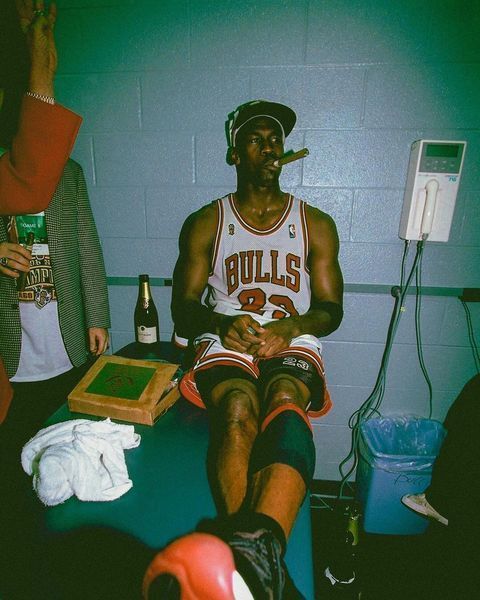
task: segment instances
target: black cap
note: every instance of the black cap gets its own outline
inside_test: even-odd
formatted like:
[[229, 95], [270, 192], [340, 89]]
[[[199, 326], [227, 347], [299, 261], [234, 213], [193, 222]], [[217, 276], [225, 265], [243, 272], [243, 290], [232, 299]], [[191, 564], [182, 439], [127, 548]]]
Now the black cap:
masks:
[[294, 111], [285, 105], [265, 100], [260, 99], [251, 101], [241, 105], [228, 115], [228, 119], [226, 122], [226, 132], [229, 149], [227, 156], [227, 162], [231, 163], [230, 154], [231, 148], [235, 146], [235, 140], [239, 129], [249, 121], [258, 117], [268, 117], [277, 121], [282, 129], [284, 139], [291, 133], [296, 121], [296, 115]]

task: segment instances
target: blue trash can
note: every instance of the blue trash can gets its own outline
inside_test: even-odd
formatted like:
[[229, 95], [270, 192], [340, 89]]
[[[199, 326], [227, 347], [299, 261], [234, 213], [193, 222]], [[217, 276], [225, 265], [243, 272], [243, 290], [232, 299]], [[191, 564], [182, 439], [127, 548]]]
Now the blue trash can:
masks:
[[360, 424], [359, 461], [357, 469], [357, 496], [363, 507], [363, 527], [367, 533], [409, 535], [424, 533], [428, 525], [428, 520], [416, 514], [401, 503], [402, 495], [421, 493], [429, 486], [431, 479], [432, 467], [446, 434], [444, 427], [439, 421], [411, 416], [381, 417], [367, 420]]

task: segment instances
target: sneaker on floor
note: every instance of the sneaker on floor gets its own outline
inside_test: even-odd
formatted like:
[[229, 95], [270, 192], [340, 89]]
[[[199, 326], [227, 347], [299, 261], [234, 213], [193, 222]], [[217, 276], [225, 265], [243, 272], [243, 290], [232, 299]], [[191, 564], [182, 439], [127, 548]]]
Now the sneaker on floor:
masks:
[[216, 536], [202, 533], [193, 533], [175, 540], [155, 556], [146, 571], [143, 583], [143, 599], [148, 600], [254, 600], [246, 584], [236, 570], [232, 552], [228, 545]]
[[401, 500], [404, 505], [418, 513], [438, 521], [444, 525], [448, 526], [448, 519], [444, 517], [433, 508], [427, 500], [425, 493], [415, 495], [407, 495], [403, 496]]

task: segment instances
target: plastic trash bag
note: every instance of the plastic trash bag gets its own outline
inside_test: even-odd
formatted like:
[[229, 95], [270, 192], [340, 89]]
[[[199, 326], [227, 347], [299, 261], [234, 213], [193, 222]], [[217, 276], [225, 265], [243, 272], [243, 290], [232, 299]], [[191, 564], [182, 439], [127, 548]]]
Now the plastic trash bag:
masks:
[[430, 470], [438, 454], [446, 434], [446, 430], [439, 421], [419, 417], [412, 415], [404, 415], [400, 416], [390, 416], [368, 419], [360, 424], [360, 454], [371, 466], [393, 472], [416, 471]]

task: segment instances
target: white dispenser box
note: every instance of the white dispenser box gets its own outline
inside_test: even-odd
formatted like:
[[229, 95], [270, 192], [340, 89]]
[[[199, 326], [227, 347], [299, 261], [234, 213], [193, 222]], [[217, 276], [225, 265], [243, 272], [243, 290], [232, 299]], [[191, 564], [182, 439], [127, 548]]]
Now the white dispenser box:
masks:
[[463, 141], [418, 140], [412, 144], [408, 170], [407, 180], [399, 229], [399, 238], [406, 240], [423, 240], [443, 242], [448, 241], [463, 164], [467, 142]]

